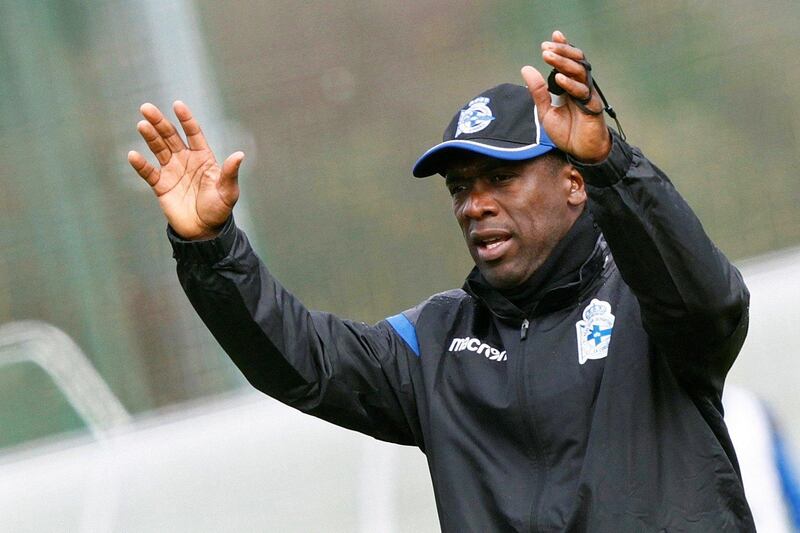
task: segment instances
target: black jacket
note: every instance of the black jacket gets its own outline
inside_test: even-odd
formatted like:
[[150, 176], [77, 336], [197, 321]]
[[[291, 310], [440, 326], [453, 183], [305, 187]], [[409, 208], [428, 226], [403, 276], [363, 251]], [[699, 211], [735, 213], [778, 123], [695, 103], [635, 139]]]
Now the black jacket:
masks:
[[724, 379], [742, 344], [747, 330], [749, 295], [738, 272], [710, 241], [693, 213], [662, 172], [616, 136], [610, 157], [599, 165], [577, 165], [586, 180], [591, 215], [602, 232], [576, 271], [558, 282], [545, 283], [526, 312], [481, 281], [474, 271], [463, 289], [437, 294], [414, 308], [372, 326], [309, 310], [276, 282], [232, 221], [212, 241], [186, 242], [171, 234], [180, 280], [193, 306], [241, 371], [256, 388], [300, 410], [380, 439], [420, 447], [428, 458], [442, 530], [459, 532], [474, 531], [709, 532], [754, 530], [731, 442], [723, 421], [721, 398]]

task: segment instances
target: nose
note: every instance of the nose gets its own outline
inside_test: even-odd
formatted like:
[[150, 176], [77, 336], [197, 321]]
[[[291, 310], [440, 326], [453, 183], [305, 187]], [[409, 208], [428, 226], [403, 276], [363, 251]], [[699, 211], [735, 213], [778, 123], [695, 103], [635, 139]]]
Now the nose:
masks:
[[477, 180], [466, 197], [462, 206], [461, 213], [464, 217], [472, 219], [481, 219], [488, 216], [492, 216], [497, 214], [497, 206], [492, 189], [479, 182], [482, 180]]

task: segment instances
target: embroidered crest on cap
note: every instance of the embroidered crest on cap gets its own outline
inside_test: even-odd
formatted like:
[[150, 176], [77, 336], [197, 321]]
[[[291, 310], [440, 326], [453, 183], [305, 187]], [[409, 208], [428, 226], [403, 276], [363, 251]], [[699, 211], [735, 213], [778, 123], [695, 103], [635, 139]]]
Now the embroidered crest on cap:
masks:
[[474, 133], [482, 130], [488, 126], [495, 118], [491, 110], [488, 106], [490, 99], [487, 97], [479, 97], [469, 102], [468, 107], [460, 112], [458, 124], [455, 136], [456, 137], [463, 133]]
[[596, 299], [593, 299], [583, 312], [583, 320], [576, 322], [577, 339], [579, 363], [583, 364], [589, 359], [601, 359], [607, 357], [615, 318], [611, 311], [610, 303]]

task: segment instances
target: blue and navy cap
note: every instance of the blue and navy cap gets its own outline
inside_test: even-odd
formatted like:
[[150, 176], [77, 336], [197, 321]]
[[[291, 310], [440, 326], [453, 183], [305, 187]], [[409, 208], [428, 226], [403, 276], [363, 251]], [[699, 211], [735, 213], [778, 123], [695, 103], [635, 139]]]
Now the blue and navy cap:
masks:
[[538, 157], [556, 148], [539, 123], [537, 111], [527, 87], [510, 84], [501, 84], [482, 93], [468, 102], [453, 118], [443, 134], [443, 141], [425, 152], [414, 165], [412, 172], [415, 177], [427, 177], [437, 173], [443, 174], [449, 161], [455, 156], [463, 155], [465, 151], [505, 160], [517, 161]]

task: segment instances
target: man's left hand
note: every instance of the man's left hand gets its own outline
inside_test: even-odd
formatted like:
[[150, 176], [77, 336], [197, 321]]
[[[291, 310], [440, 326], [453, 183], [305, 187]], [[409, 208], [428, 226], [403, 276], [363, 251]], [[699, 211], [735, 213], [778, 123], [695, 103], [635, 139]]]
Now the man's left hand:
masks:
[[[564, 105], [559, 107], [552, 106], [546, 80], [533, 66], [524, 66], [521, 72], [537, 108], [540, 122], [551, 139], [558, 148], [582, 162], [593, 163], [603, 161], [611, 150], [612, 142], [602, 111], [603, 104], [596, 90], [588, 84], [588, 78], [586, 70], [580, 61], [585, 59], [583, 51], [569, 44], [564, 34], [554, 30], [551, 41], [542, 42], [542, 59], [559, 72], [555, 78], [556, 83], [565, 90], [568, 97]], [[588, 114], [580, 109], [575, 100], [584, 101], [587, 97], [591, 97], [585, 105], [590, 111], [600, 111], [597, 115]]]

